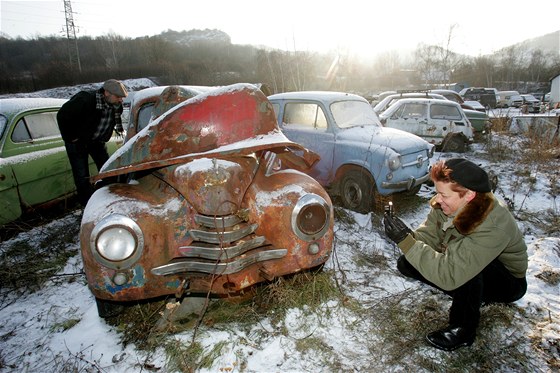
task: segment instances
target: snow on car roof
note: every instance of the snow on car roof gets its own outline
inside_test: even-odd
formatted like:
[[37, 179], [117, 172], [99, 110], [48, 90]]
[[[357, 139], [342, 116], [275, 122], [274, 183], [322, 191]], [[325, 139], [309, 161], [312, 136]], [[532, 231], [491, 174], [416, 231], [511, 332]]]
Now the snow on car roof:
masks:
[[0, 99], [0, 113], [9, 116], [17, 114], [23, 111], [35, 109], [54, 108], [58, 108], [67, 101], [67, 99], [49, 98], [8, 98], [4, 99]]
[[342, 100], [357, 100], [367, 102], [367, 100], [361, 96], [355, 94], [342, 92], [326, 91], [303, 91], [299, 92], [288, 92], [276, 94], [267, 97], [269, 100], [282, 99], [300, 99], [319, 100], [324, 102], [328, 102]]

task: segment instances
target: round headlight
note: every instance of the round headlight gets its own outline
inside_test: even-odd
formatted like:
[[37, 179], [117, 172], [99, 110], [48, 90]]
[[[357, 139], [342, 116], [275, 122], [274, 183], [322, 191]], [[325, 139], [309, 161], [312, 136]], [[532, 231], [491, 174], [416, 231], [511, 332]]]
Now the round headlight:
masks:
[[121, 227], [112, 227], [102, 231], [97, 240], [97, 249], [100, 255], [106, 259], [112, 261], [121, 261], [127, 259], [133, 254], [136, 247], [136, 240], [132, 233], [125, 228]]
[[317, 204], [310, 204], [302, 208], [298, 216], [298, 220], [297, 224], [300, 229], [304, 234], [309, 235], [314, 235], [321, 231], [327, 222], [327, 213], [325, 209], [321, 205]]
[[401, 166], [401, 159], [400, 155], [394, 155], [389, 158], [388, 163], [389, 168], [393, 171], [398, 170]]
[[144, 244], [144, 238], [143, 233], [137, 223], [127, 216], [117, 214], [113, 214], [105, 217], [95, 225], [90, 237], [90, 249], [92, 254], [97, 261], [109, 268], [117, 269], [128, 268], [139, 259], [142, 253]]
[[328, 230], [330, 221], [330, 206], [323, 198], [315, 194], [306, 194], [297, 202], [292, 212], [292, 229], [298, 237], [306, 241], [316, 240], [322, 237]]

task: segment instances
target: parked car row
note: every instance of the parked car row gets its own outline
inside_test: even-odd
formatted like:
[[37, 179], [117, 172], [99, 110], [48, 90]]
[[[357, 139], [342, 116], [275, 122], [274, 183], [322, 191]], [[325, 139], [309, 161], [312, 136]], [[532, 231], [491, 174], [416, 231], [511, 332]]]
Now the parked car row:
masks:
[[[135, 93], [132, 98], [124, 142], [118, 150], [112, 149], [112, 156], [92, 179], [100, 185], [84, 208], [80, 233], [80, 244], [88, 286], [96, 299], [99, 315], [108, 318], [128, 302], [165, 296], [209, 293], [222, 297], [240, 295], [255, 284], [289, 274], [322, 266], [332, 251], [334, 218], [332, 197], [338, 198], [344, 207], [361, 212], [373, 211], [377, 199], [397, 193], [416, 193], [429, 177], [430, 160], [434, 153], [435, 145], [408, 131], [383, 126], [370, 104], [361, 96], [339, 92], [293, 92], [267, 96], [253, 84], [236, 84], [225, 87], [176, 86], [149, 88]], [[34, 100], [33, 102], [2, 102], [2, 110], [8, 113], [0, 117], [2, 169], [0, 181], [4, 222], [16, 219], [24, 208], [66, 196], [75, 190], [71, 172], [56, 121], [56, 113], [65, 100]], [[458, 104], [452, 101], [424, 99], [430, 106], [425, 109], [434, 120], [444, 121], [453, 129], [468, 121]], [[25, 178], [35, 176], [35, 184]]]
[[495, 88], [482, 88], [466, 88], [458, 93], [466, 100], [475, 100], [479, 102], [484, 106], [488, 108], [520, 108], [526, 113], [538, 113], [542, 111], [550, 99], [550, 94], [539, 93], [521, 94], [517, 91], [513, 90], [505, 91], [499, 91]]

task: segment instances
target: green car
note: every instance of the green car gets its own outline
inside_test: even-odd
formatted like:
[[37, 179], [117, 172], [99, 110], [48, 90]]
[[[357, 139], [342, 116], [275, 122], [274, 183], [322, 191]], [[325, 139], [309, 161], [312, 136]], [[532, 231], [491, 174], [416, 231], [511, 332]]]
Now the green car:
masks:
[[[70, 165], [57, 123], [56, 114], [66, 99], [44, 98], [10, 98], [0, 100], [0, 227], [17, 219], [25, 213], [36, 208], [45, 206], [52, 202], [57, 202], [75, 193], [75, 187]], [[110, 153], [115, 152], [117, 144], [113, 141], [107, 145]], [[98, 173], [92, 160], [89, 167], [92, 175]]]

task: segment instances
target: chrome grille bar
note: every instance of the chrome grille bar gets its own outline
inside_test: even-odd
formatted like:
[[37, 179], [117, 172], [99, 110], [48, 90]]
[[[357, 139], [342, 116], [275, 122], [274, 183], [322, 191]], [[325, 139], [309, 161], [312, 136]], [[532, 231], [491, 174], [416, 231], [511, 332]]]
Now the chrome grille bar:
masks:
[[216, 263], [211, 263], [188, 261], [184, 261], [176, 262], [153, 268], [151, 272], [156, 275], [169, 275], [187, 272], [199, 272], [211, 274], [224, 275], [236, 273], [253, 264], [260, 262], [283, 258], [287, 253], [287, 249], [272, 249], [274, 250], [263, 251], [225, 263], [220, 262]]

